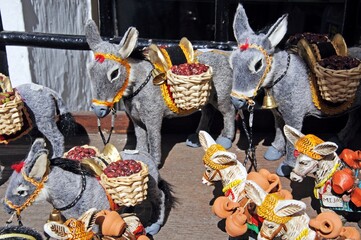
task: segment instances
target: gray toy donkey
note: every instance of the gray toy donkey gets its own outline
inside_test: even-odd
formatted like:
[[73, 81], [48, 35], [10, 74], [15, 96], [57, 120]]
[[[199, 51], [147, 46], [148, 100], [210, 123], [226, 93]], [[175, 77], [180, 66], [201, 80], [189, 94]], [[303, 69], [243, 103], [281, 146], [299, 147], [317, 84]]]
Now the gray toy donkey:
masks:
[[[119, 45], [113, 44], [102, 40], [99, 34], [96, 24], [90, 19], [86, 25], [86, 36], [88, 44], [95, 55], [95, 60], [89, 67], [90, 78], [93, 84], [93, 93], [95, 100], [93, 100], [93, 110], [99, 118], [105, 117], [113, 107], [114, 103], [118, 101], [123, 97], [126, 111], [129, 115], [134, 125], [135, 132], [137, 143], [136, 149], [147, 151], [151, 154], [158, 165], [161, 163], [161, 135], [162, 119], [176, 117], [178, 116], [167, 107], [162, 96], [160, 87], [153, 85], [151, 73], [154, 67], [149, 61], [130, 57], [130, 55], [137, 46], [138, 32], [135, 28], [130, 27], [125, 34]], [[229, 95], [231, 90], [232, 72], [229, 66], [227, 53], [219, 54], [213, 52], [201, 53], [198, 57], [199, 62], [207, 64], [213, 67], [213, 87], [208, 102], [222, 113], [224, 122], [224, 128], [220, 136], [218, 137], [217, 142], [226, 148], [230, 148], [235, 134], [235, 110], [231, 102]], [[208, 126], [213, 114], [212, 107], [208, 104], [202, 108], [202, 114], [200, 123], [196, 131], [198, 133], [201, 130], [208, 130]], [[187, 144], [191, 146], [200, 146], [198, 140], [197, 133], [188, 138]]]
[[[62, 156], [64, 152], [64, 135], [71, 133], [75, 123], [73, 118], [67, 107], [59, 94], [53, 90], [47, 87], [32, 83], [18, 85], [16, 88], [24, 102], [24, 105], [31, 121], [32, 128], [37, 128], [50, 143], [52, 147], [52, 156], [53, 158]], [[1, 183], [5, 182], [8, 176], [4, 176], [3, 171], [0, 171], [0, 177]], [[57, 119], [60, 119], [59, 129], [57, 125]], [[3, 163], [6, 167], [12, 165], [8, 163]], [[31, 129], [26, 129], [23, 131], [28, 131]]]
[[[16, 213], [18, 215], [35, 201], [47, 201], [56, 209], [60, 211], [67, 220], [69, 217], [78, 218], [85, 212], [91, 208], [96, 208], [97, 210], [110, 209], [110, 205], [104, 188], [95, 175], [77, 161], [61, 158], [49, 159], [44, 138], [38, 138], [34, 142], [22, 167], [13, 172], [10, 178], [4, 201], [5, 210], [10, 214]], [[148, 166], [149, 177], [147, 195], [147, 199], [134, 207], [134, 212], [148, 216], [143, 216], [142, 223], [146, 228], [147, 234], [153, 235], [157, 233], [165, 222], [167, 211], [171, 209], [175, 203], [171, 187], [166, 181], [161, 178], [157, 167], [149, 154], [136, 151], [124, 151], [120, 153], [122, 159], [133, 159], [137, 161], [141, 161]]]
[[[272, 93], [278, 105], [277, 109], [272, 110], [275, 119], [276, 135], [274, 140], [264, 156], [268, 160], [276, 160], [282, 157], [286, 151], [286, 159], [279, 166], [276, 173], [281, 176], [288, 176], [295, 164], [295, 159], [293, 155], [293, 146], [288, 143], [286, 149], [286, 142], [282, 130], [284, 124], [290, 125], [301, 132], [304, 118], [309, 115], [320, 117], [328, 116], [322, 112], [313, 104], [312, 95], [308, 78], [308, 68], [302, 58], [295, 54], [291, 54], [286, 51], [277, 50], [276, 47], [283, 38], [287, 31], [287, 13], [277, 20], [266, 33], [256, 34], [250, 27], [246, 13], [241, 3], [237, 9], [233, 24], [234, 32], [239, 48], [233, 52], [230, 60], [233, 70], [234, 78], [231, 95], [233, 104], [239, 109], [249, 100], [255, 97], [259, 89], [266, 88]], [[351, 140], [360, 124], [359, 117], [360, 111], [354, 110], [349, 112], [349, 116], [347, 124], [338, 135], [339, 140], [345, 144]], [[359, 86], [354, 104], [350, 109], [354, 109], [360, 105], [361, 101], [360, 87]], [[361, 52], [357, 50], [351, 50], [355, 56]]]

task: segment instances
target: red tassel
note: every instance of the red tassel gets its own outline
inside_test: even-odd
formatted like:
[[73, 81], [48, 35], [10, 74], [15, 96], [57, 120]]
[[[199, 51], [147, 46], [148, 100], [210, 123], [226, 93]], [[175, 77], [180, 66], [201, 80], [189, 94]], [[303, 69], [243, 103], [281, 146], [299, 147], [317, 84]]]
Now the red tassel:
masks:
[[104, 56], [100, 54], [96, 54], [95, 56], [95, 60], [98, 62], [103, 63], [105, 59], [105, 57]]
[[21, 161], [23, 162], [13, 164], [12, 166], [11, 164], [11, 168], [18, 173], [21, 171], [25, 163], [26, 162]]
[[247, 38], [246, 41], [244, 44], [240, 45], [240, 50], [242, 50], [243, 51], [248, 49], [249, 47], [249, 43]]

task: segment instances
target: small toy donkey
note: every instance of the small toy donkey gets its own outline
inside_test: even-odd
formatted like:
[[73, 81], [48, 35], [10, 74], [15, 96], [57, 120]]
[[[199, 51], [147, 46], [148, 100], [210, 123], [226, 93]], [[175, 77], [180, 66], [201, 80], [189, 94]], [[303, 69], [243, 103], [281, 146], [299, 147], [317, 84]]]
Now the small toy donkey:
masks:
[[[161, 87], [153, 84], [154, 79], [152, 74], [154, 67], [150, 61], [145, 60], [144, 53], [142, 53], [144, 59], [136, 59], [131, 55], [137, 46], [138, 32], [133, 26], [129, 28], [118, 45], [103, 41], [94, 22], [95, 21], [89, 20], [86, 25], [86, 37], [89, 45], [95, 56], [95, 60], [89, 66], [90, 79], [93, 84], [93, 95], [94, 93], [93, 107], [94, 111], [99, 118], [105, 117], [119, 100], [123, 98], [126, 111], [133, 122], [137, 141], [136, 149], [149, 152], [154, 158], [156, 164], [161, 165], [161, 130], [163, 118], [170, 118], [180, 116], [168, 108], [162, 95]], [[221, 144], [226, 148], [231, 147], [235, 132], [235, 110], [231, 102], [229, 95], [231, 89], [232, 73], [228, 63], [228, 54], [221, 54], [209, 52], [201, 54], [198, 58], [199, 61], [208, 65], [212, 66], [213, 70], [212, 90], [207, 104], [203, 107], [201, 120], [198, 127], [197, 132], [202, 129], [207, 129], [212, 116], [212, 105], [222, 113], [224, 120], [224, 128], [221, 135], [216, 141]], [[194, 139], [199, 140], [197, 135], [187, 142], [194, 143], [188, 145], [199, 146]]]
[[[240, 3], [236, 12], [233, 25], [234, 34], [239, 46], [232, 54], [230, 60], [234, 77], [232, 89], [232, 99], [237, 109], [241, 108], [246, 102], [251, 103], [260, 90], [264, 89], [267, 93], [272, 93], [279, 108], [272, 110], [275, 120], [276, 135], [274, 140], [265, 154], [266, 160], [279, 160], [286, 152], [286, 158], [279, 166], [276, 173], [281, 176], [288, 176], [295, 165], [295, 159], [293, 155], [293, 148], [291, 144], [286, 145], [286, 141], [283, 135], [282, 128], [284, 124], [288, 124], [299, 130], [301, 130], [305, 116], [311, 115], [318, 117], [325, 117], [330, 116], [321, 109], [315, 106], [313, 101], [315, 96], [309, 77], [309, 70], [305, 62], [299, 55], [289, 53], [284, 50], [278, 50], [277, 46], [286, 34], [287, 30], [287, 14], [282, 16], [269, 28], [268, 32], [256, 34], [250, 27], [245, 10]], [[360, 124], [359, 117], [360, 111], [349, 111], [349, 116], [347, 124], [342, 131], [338, 134], [338, 138], [345, 144], [353, 137]], [[360, 106], [361, 100], [360, 87], [358, 87], [353, 103], [349, 102], [348, 111]], [[355, 50], [354, 54], [358, 54]]]

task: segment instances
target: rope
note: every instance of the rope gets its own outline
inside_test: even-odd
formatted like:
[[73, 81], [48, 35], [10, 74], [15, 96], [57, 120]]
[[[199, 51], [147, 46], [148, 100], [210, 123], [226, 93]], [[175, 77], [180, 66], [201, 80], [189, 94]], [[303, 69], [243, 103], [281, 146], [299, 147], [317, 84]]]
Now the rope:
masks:
[[150, 72], [145, 80], [133, 93], [128, 96], [123, 96], [123, 99], [127, 100], [133, 98], [135, 96], [144, 88], [151, 78], [152, 74], [152, 71], [150, 71]]
[[101, 127], [101, 123], [100, 118], [97, 119], [98, 131], [102, 139], [104, 145], [107, 145], [105, 144], [109, 143], [114, 127], [116, 111], [114, 108], [111, 109], [112, 113], [111, 122], [111, 126], [107, 140], [105, 140], [105, 137], [102, 131]]
[[252, 168], [254, 168], [256, 172], [257, 170], [257, 162], [255, 153], [256, 149], [256, 148], [253, 143], [253, 130], [252, 132], [253, 123], [254, 105], [249, 105], [248, 108], [249, 114], [250, 112], [249, 119], [249, 127], [247, 127], [247, 125], [245, 121], [245, 117], [242, 110], [239, 111], [242, 121], [242, 125], [248, 140], [248, 149], [246, 150], [246, 154], [245, 159], [243, 164], [246, 168], [246, 166], [249, 160], [251, 164], [248, 170], [248, 173], [251, 172]]

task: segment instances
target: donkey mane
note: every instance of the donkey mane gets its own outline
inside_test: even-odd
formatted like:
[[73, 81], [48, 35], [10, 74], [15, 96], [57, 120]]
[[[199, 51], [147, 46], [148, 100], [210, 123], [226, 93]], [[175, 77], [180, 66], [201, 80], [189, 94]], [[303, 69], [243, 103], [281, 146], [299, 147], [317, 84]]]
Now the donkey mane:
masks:
[[50, 168], [57, 167], [59, 167], [65, 171], [66, 171], [79, 175], [84, 174], [88, 176], [95, 177], [96, 177], [95, 173], [89, 169], [85, 167], [79, 161], [75, 160], [68, 159], [64, 158], [52, 158], [54, 159], [50, 159]]
[[130, 58], [138, 60], [147, 60], [147, 59], [144, 53], [144, 49], [142, 48], [135, 48], [132, 52], [129, 57]]

